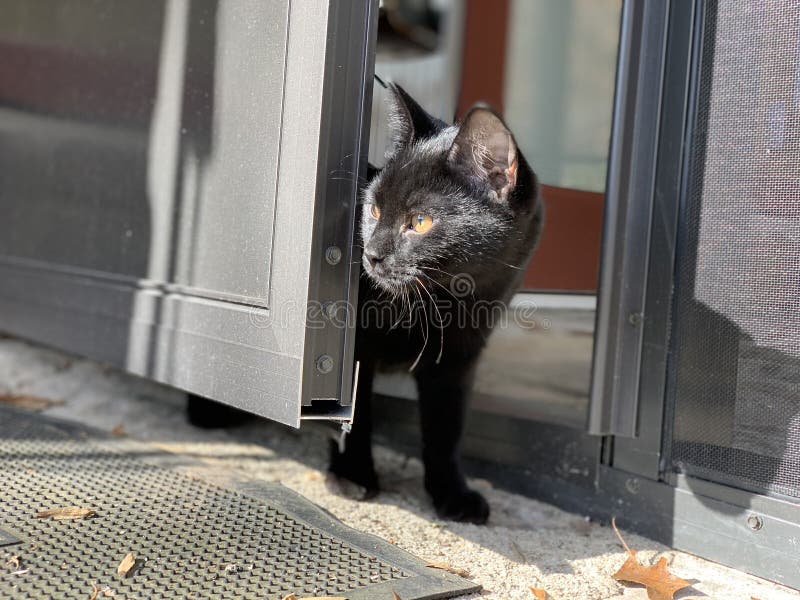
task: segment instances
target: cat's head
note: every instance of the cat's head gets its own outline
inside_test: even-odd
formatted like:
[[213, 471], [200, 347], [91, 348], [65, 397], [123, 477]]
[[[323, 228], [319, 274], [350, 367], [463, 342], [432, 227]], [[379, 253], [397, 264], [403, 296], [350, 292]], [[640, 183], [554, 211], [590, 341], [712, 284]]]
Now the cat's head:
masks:
[[535, 176], [520, 153], [513, 136], [500, 117], [489, 108], [473, 108], [460, 124], [449, 126], [427, 114], [400, 86], [392, 85], [389, 127], [392, 141], [384, 168], [366, 187], [362, 212], [361, 235], [364, 246], [363, 265], [369, 277], [382, 288], [396, 292], [417, 282], [432, 279], [440, 283], [463, 272], [480, 278], [486, 271], [502, 269], [499, 263], [508, 255], [509, 245], [524, 243], [527, 237], [520, 229], [520, 220], [529, 217], [537, 193]]

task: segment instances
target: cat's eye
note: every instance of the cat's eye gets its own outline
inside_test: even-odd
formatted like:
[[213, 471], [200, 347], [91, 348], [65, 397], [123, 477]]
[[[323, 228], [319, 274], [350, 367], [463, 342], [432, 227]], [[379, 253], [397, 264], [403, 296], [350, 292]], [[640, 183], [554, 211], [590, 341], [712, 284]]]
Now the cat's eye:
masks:
[[370, 203], [370, 212], [371, 214], [375, 219], [379, 219], [380, 217], [381, 212], [379, 208], [378, 208], [376, 204], [372, 203], [371, 205]]
[[433, 218], [429, 215], [421, 213], [416, 215], [412, 219], [411, 226], [415, 232], [420, 233], [424, 233], [428, 231], [431, 227], [433, 223]]

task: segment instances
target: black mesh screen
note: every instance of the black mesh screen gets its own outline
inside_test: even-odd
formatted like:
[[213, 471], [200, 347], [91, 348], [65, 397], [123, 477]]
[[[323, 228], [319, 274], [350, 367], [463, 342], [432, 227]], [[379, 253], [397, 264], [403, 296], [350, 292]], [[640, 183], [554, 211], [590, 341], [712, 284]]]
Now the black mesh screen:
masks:
[[721, 0], [707, 3], [693, 139], [689, 194], [682, 212], [678, 249], [676, 303], [674, 317], [672, 402], [674, 417], [671, 445], [667, 450], [676, 470], [739, 487], [800, 497], [800, 0]]

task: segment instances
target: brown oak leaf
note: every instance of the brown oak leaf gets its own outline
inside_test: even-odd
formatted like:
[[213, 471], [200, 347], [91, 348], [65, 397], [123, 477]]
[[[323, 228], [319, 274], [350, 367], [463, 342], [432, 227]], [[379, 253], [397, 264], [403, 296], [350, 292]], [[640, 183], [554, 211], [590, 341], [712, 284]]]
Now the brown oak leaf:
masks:
[[667, 567], [667, 558], [661, 557], [655, 565], [643, 565], [639, 563], [635, 551], [629, 548], [623, 539], [616, 526], [615, 519], [612, 519], [612, 527], [628, 553], [628, 558], [613, 576], [616, 580], [641, 584], [645, 586], [649, 600], [674, 600], [674, 594], [679, 590], [691, 585], [691, 583], [670, 573]]
[[626, 561], [613, 576], [616, 580], [639, 583], [645, 586], [649, 600], [673, 600], [675, 592], [691, 585], [691, 583], [670, 573], [667, 568], [667, 558], [661, 557], [655, 565], [644, 566], [639, 563], [633, 550]]

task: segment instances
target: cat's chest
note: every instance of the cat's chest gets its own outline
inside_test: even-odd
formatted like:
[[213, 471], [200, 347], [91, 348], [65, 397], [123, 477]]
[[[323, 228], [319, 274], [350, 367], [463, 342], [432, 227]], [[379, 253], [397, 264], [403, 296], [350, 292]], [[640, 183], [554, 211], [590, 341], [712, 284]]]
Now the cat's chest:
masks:
[[468, 360], [478, 355], [486, 341], [491, 330], [487, 325], [488, 314], [477, 314], [475, 306], [463, 302], [457, 303], [434, 297], [434, 302], [401, 302], [384, 307], [383, 312], [375, 311], [370, 315], [361, 314], [366, 320], [361, 324], [359, 354], [386, 364], [402, 365], [417, 362], [422, 364], [444, 359]]

